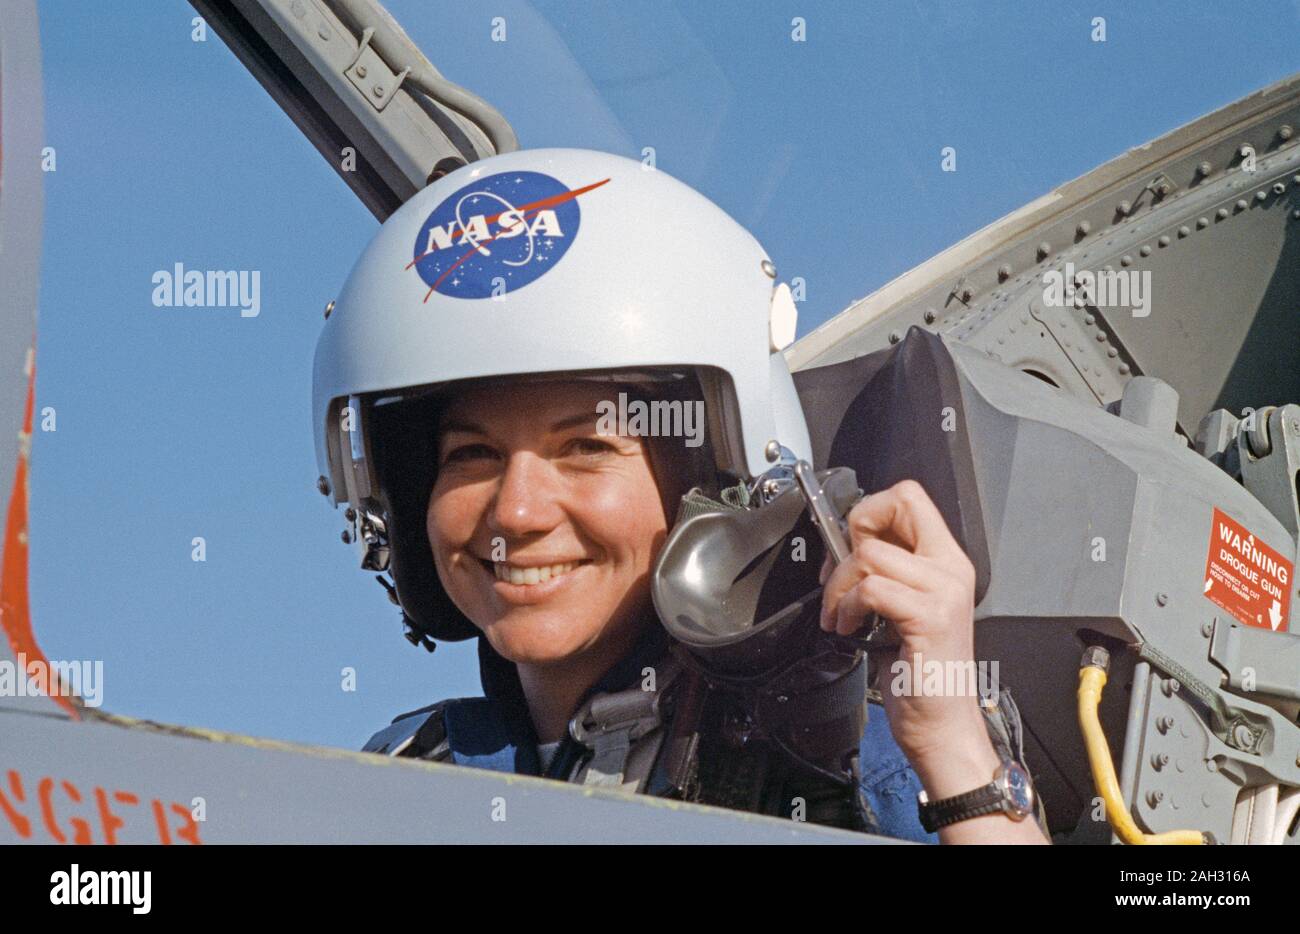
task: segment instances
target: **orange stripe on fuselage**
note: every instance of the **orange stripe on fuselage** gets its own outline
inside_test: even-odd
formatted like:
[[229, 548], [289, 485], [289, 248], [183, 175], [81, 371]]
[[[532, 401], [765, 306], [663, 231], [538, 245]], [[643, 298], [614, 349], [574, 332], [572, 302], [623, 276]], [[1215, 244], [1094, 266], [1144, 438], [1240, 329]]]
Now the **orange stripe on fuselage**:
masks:
[[[5, 523], [3, 543], [0, 549], [0, 622], [14, 655], [23, 655], [28, 662], [37, 661], [49, 672], [48, 662], [35, 639], [31, 623], [28, 580], [29, 555], [28, 540], [28, 478], [30, 443], [33, 425], [35, 365], [34, 359], [29, 371], [23, 433], [26, 443], [20, 447]], [[46, 683], [52, 699], [74, 719], [81, 719], [81, 711], [47, 678]]]

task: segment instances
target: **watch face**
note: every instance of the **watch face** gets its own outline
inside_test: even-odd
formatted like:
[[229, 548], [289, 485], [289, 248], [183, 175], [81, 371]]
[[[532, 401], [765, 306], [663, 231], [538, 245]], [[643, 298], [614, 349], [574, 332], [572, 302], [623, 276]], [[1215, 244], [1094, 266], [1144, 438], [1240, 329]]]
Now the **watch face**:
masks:
[[1033, 810], [1033, 788], [1028, 774], [1018, 763], [1008, 762], [1003, 769], [1001, 784], [1004, 792], [1004, 800], [1015, 817], [1026, 817]]

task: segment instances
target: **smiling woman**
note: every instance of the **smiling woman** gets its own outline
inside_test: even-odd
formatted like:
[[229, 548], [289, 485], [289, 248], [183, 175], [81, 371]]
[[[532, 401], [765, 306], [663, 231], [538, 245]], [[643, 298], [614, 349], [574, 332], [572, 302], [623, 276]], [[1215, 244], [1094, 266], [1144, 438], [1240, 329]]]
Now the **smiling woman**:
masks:
[[598, 433], [596, 407], [608, 396], [608, 384], [568, 382], [548, 385], [544, 394], [526, 381], [498, 388], [481, 387], [462, 394], [449, 406], [439, 434], [437, 479], [428, 503], [427, 530], [438, 575], [455, 605], [480, 629], [493, 650], [516, 665], [541, 742], [560, 740], [581, 695], [602, 676], [610, 661], [625, 656], [647, 623], [650, 566], [667, 533], [668, 520], [654, 473], [647, 438]]
[[[315, 413], [322, 491], [344, 504], [366, 568], [388, 572], [413, 643], [477, 638], [484, 697], [447, 700], [401, 717], [370, 740], [365, 749], [709, 803], [916, 840], [1044, 842], [1034, 811], [1013, 707], [984, 717], [976, 695], [883, 697], [869, 689], [862, 653], [852, 648], [832, 662], [833, 643], [879, 613], [897, 627], [900, 656], [962, 664], [972, 660], [973, 568], [920, 486], [905, 483], [862, 500], [846, 517], [853, 555], [823, 572], [824, 592], [816, 601], [816, 563], [801, 555], [770, 580], [779, 602], [801, 608], [791, 625], [799, 637], [777, 662], [795, 685], [780, 715], [755, 705], [761, 685], [721, 685], [668, 635], [651, 597], [657, 560], [678, 519], [702, 509], [748, 508], [763, 502], [774, 461], [811, 460], [807, 426], [780, 347], [792, 329], [794, 305], [762, 248], [726, 214], [681, 183], [630, 160], [589, 151], [544, 150], [493, 157], [439, 180], [392, 215], [354, 270], [321, 336], [315, 367]], [[517, 194], [521, 213], [573, 191], [552, 237], [570, 237], [561, 250], [526, 242], [526, 236], [481, 239], [483, 225], [444, 226], [438, 243], [423, 233], [451, 204], [472, 203], [478, 189]], [[971, 809], [949, 800], [972, 790], [987, 795], [1009, 768], [1018, 794]], [[929, 827], [916, 802], [923, 790], [937, 801]], [[700, 419], [629, 417], [655, 411], [703, 413]], [[709, 244], [711, 262], [701, 264], [696, 243]], [[865, 698], [877, 709], [864, 723]]]

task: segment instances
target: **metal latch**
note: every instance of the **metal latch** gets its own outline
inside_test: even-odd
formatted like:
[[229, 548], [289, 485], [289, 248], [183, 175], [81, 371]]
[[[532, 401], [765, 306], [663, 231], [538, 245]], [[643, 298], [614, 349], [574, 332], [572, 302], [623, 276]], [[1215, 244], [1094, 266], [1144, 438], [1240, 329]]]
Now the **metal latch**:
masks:
[[368, 27], [363, 31], [356, 55], [344, 73], [377, 111], [383, 111], [411, 70], [409, 65], [396, 75], [369, 44], [374, 31], [372, 27]]

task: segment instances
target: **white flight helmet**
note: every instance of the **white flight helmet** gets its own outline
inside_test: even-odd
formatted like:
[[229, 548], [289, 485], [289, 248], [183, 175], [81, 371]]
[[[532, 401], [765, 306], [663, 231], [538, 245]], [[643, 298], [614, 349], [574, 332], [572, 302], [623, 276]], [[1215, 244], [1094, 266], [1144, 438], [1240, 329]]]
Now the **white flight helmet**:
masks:
[[384, 403], [416, 396], [458, 380], [543, 374], [597, 376], [675, 370], [692, 372], [703, 393], [710, 445], [719, 471], [749, 480], [768, 469], [772, 441], [811, 461], [811, 448], [802, 410], [781, 349], [794, 338], [795, 309], [788, 287], [776, 282], [776, 269], [759, 243], [723, 210], [675, 178], [636, 161], [602, 152], [543, 148], [499, 155], [462, 167], [417, 193], [385, 222], [353, 268], [322, 329], [313, 364], [313, 422], [321, 492], [348, 507], [346, 539], [362, 547], [364, 568], [391, 571], [413, 640], [472, 637], [477, 632], [456, 610], [437, 583], [424, 530], [424, 506], [398, 536], [393, 520], [398, 518], [375, 458], [375, 435]]

